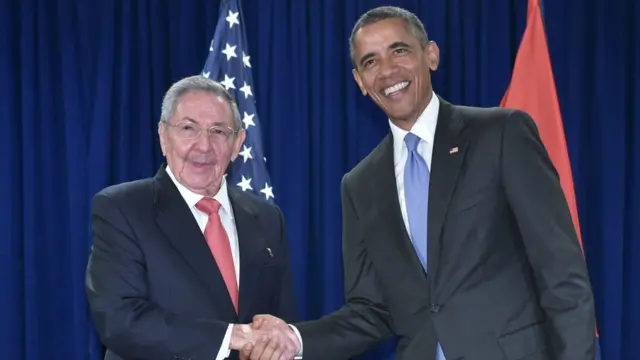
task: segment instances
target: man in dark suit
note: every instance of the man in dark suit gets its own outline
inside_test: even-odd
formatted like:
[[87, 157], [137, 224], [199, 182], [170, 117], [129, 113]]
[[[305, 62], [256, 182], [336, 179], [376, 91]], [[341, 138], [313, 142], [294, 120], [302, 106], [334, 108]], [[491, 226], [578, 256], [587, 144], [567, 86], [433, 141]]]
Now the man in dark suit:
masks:
[[[439, 47], [429, 39], [418, 17], [400, 8], [384, 7], [367, 12], [356, 24], [351, 37], [355, 79], [364, 95], [369, 95], [389, 116], [390, 134], [363, 160], [342, 179], [343, 237], [346, 305], [334, 313], [315, 321], [294, 324], [301, 336], [300, 354], [304, 360], [346, 359], [364, 351], [394, 334], [399, 337], [396, 359], [481, 360], [587, 360], [594, 359], [595, 339], [594, 302], [587, 270], [557, 174], [541, 142], [532, 118], [521, 111], [497, 108], [485, 109], [452, 105], [433, 93], [429, 72], [438, 69]], [[258, 316], [253, 328], [273, 328], [292, 335], [292, 328], [273, 316]], [[243, 354], [255, 360], [263, 354], [262, 344]]]
[[227, 184], [223, 175], [231, 161], [237, 157], [245, 136], [236, 103], [220, 84], [201, 76], [195, 76], [178, 81], [168, 91], [163, 102], [159, 131], [160, 141], [167, 163], [160, 168], [155, 177], [111, 186], [99, 192], [93, 199], [92, 212], [93, 247], [86, 274], [86, 290], [96, 328], [107, 351], [105, 359], [169, 359], [218, 360], [238, 357], [237, 350], [247, 343], [261, 338], [270, 338], [278, 344], [278, 335], [253, 330], [247, 325], [257, 313], [273, 313], [289, 321], [296, 321], [289, 260], [283, 216], [279, 208]]

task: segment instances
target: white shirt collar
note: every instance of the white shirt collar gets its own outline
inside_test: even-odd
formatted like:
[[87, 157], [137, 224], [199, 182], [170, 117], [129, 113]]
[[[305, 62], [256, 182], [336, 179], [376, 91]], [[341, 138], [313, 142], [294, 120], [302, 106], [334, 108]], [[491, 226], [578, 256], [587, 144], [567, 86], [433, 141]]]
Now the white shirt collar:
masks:
[[[182, 196], [189, 207], [192, 208], [196, 206], [197, 202], [201, 200], [205, 196], [194, 193], [183, 185], [178, 181], [168, 165], [167, 164], [166, 171], [175, 184], [178, 190]], [[233, 213], [227, 189], [226, 179], [223, 176], [220, 188], [218, 192], [213, 198], [219, 202], [221, 206], [232, 219], [233, 217]]]
[[[411, 129], [410, 132], [416, 135], [431, 146], [433, 146], [439, 108], [440, 102], [436, 94], [432, 92], [431, 100], [423, 112], [418, 118], [416, 122]], [[406, 146], [404, 142], [404, 138], [408, 131], [401, 129], [389, 120], [389, 122], [393, 138], [395, 159], [399, 160], [402, 149]]]

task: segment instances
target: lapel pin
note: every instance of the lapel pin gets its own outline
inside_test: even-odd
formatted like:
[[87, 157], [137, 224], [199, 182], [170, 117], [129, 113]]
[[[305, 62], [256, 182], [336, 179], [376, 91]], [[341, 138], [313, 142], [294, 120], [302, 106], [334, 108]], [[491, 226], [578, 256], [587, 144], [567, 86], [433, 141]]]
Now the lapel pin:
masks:
[[272, 250], [270, 248], [266, 248], [267, 252], [268, 252], [270, 257], [273, 257]]
[[456, 145], [456, 147], [454, 147], [449, 150], [449, 154], [453, 154], [458, 152], [459, 149]]

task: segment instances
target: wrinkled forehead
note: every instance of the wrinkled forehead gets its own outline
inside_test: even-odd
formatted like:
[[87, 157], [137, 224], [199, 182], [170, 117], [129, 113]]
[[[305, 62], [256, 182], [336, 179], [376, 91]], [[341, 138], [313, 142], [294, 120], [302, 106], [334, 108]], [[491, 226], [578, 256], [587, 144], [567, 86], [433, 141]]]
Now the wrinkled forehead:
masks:
[[189, 92], [181, 96], [178, 100], [174, 117], [175, 121], [187, 121], [194, 122], [200, 125], [210, 127], [210, 126], [219, 125], [233, 126], [233, 116], [230, 104], [221, 96], [215, 94], [203, 92]]

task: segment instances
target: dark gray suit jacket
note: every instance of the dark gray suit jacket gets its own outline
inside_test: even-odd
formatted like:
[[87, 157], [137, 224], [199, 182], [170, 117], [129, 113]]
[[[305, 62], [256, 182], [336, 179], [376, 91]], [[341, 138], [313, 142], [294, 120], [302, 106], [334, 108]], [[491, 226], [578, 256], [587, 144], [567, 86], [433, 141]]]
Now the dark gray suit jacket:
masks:
[[594, 301], [583, 256], [557, 174], [541, 142], [534, 121], [524, 112], [498, 108], [486, 109], [454, 106], [442, 100], [435, 136], [430, 181], [428, 227], [428, 275], [423, 269], [414, 251], [402, 219], [394, 175], [393, 140], [390, 134], [370, 154], [345, 176], [342, 183], [343, 235], [346, 305], [336, 312], [316, 321], [297, 324], [303, 340], [305, 360], [346, 359], [360, 353], [393, 334], [400, 337], [396, 358], [406, 360], [435, 359], [435, 345], [439, 340], [448, 360], [589, 360], [594, 359], [595, 339]]
[[[92, 199], [91, 224], [94, 236], [93, 246], [86, 273], [86, 290], [94, 323], [101, 340], [107, 348], [105, 360], [135, 359], [140, 360], [179, 359], [202, 360], [214, 360], [230, 323], [250, 323], [256, 314], [272, 313], [289, 321], [297, 320], [292, 286], [290, 262], [283, 217], [280, 209], [234, 187], [228, 187], [238, 235], [240, 259], [239, 314], [235, 311], [220, 272], [193, 215], [162, 165], [155, 177], [111, 186], [101, 191]], [[238, 359], [238, 352], [233, 350], [229, 359]]]

